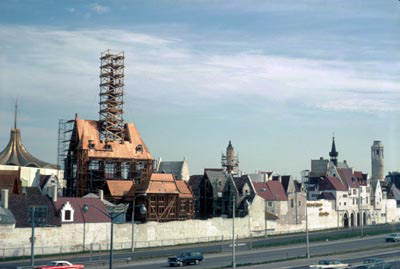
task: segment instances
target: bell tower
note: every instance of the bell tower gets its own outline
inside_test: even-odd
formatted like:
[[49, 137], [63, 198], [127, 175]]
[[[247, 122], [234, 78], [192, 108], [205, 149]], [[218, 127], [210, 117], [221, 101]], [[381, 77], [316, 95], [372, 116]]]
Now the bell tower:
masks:
[[380, 180], [380, 181], [384, 180], [385, 176], [384, 175], [384, 147], [381, 141], [374, 141], [372, 146], [371, 147], [371, 152], [372, 174], [371, 176], [372, 180]]

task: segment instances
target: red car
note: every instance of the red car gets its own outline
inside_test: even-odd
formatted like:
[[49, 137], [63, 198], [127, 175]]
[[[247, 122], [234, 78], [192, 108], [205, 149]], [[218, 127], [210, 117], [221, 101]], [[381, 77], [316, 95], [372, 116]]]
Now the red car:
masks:
[[37, 269], [83, 269], [84, 267], [84, 265], [78, 264], [71, 264], [70, 262], [66, 261], [51, 261], [45, 266], [34, 267]]

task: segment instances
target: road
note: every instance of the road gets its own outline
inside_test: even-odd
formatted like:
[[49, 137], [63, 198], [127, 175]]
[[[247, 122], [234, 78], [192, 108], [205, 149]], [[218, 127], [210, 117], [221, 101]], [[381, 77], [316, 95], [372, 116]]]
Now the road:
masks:
[[[297, 245], [293, 246], [290, 246], [249, 250], [237, 252], [236, 259], [237, 264], [245, 264], [270, 261], [275, 260], [287, 260], [291, 258], [305, 256], [306, 250], [305, 245]], [[382, 236], [376, 236], [376, 237], [357, 239], [344, 240], [331, 242], [315, 243], [310, 245], [310, 252], [312, 256], [320, 256], [337, 252], [343, 252], [356, 249], [377, 248], [384, 246], [388, 246], [389, 243], [384, 242]], [[195, 268], [216, 268], [226, 266], [231, 264], [232, 258], [231, 253], [221, 253], [219, 254], [211, 254], [205, 255], [205, 260]], [[141, 268], [145, 269], [156, 268], [167, 268], [166, 259], [156, 258], [151, 260], [136, 262], [128, 264], [120, 264], [113, 267], [116, 268], [125, 269], [130, 268]], [[264, 264], [259, 268], [278, 268], [276, 265], [268, 264]], [[392, 244], [392, 246], [399, 249], [396, 255], [399, 255], [400, 251], [400, 244]], [[292, 267], [295, 268], [308, 268], [309, 262], [306, 267]], [[386, 249], [378, 251], [389, 251]], [[360, 256], [360, 254], [355, 254], [355, 256]]]
[[[267, 239], [249, 240], [240, 240], [246, 243], [246, 247], [238, 247], [237, 262], [242, 263], [270, 260], [283, 259], [305, 255], [305, 244], [292, 245], [283, 247], [282, 245], [297, 242], [305, 242], [305, 234], [294, 234], [296, 235], [274, 236]], [[114, 256], [115, 260], [123, 258], [129, 258], [141, 260], [156, 257], [164, 257], [161, 259], [152, 259], [152, 265], [145, 268], [158, 268], [165, 264], [166, 257], [174, 255], [182, 251], [199, 251], [205, 253], [207, 260], [199, 267], [208, 266], [212, 264], [226, 265], [230, 263], [230, 256], [229, 251], [232, 250], [228, 246], [231, 242], [212, 242], [190, 246], [165, 247], [156, 249], [142, 249], [133, 253], [129, 252], [123, 253], [115, 252]], [[382, 239], [384, 235], [372, 237], [366, 237], [360, 240], [356, 238], [350, 240], [330, 241], [322, 243], [312, 243], [311, 255], [321, 254], [321, 250], [333, 251], [338, 250], [345, 250], [384, 245]], [[358, 234], [361, 232], [356, 229], [344, 229], [339, 231], [335, 230], [331, 231], [322, 231], [310, 233], [310, 241], [323, 238], [327, 240], [352, 234]], [[73, 255], [69, 256], [65, 256], [42, 259], [36, 259], [36, 265], [45, 264], [50, 260], [62, 259], [77, 263], [86, 263], [89, 259], [88, 255]], [[369, 226], [364, 228], [364, 234], [380, 232], [392, 232], [396, 227], [389, 225], [382, 225], [378, 226]], [[0, 268], [13, 268], [30, 265], [30, 260], [1, 263]], [[103, 253], [103, 255], [93, 257], [94, 260], [108, 260], [108, 253]], [[134, 268], [135, 263], [131, 263], [128, 268]], [[247, 250], [249, 246], [253, 247], [252, 251]], [[265, 245], [270, 246], [267, 248], [260, 248]], [[220, 253], [218, 255], [206, 253]], [[156, 262], [159, 267], [154, 267]], [[271, 247], [281, 245], [282, 247]]]

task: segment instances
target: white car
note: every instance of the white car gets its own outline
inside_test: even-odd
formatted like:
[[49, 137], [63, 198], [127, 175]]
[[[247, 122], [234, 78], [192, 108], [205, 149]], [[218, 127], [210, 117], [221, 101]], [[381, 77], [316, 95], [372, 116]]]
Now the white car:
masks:
[[385, 238], [386, 242], [395, 242], [400, 241], [400, 233], [393, 233], [391, 234]]
[[321, 269], [346, 268], [351, 265], [340, 262], [342, 261], [334, 260], [320, 260], [318, 264], [316, 265], [310, 265], [309, 268], [316, 269]]

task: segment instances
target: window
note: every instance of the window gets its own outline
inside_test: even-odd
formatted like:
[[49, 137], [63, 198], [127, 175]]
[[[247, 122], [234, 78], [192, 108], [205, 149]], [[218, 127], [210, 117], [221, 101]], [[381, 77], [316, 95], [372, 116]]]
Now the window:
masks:
[[301, 207], [301, 201], [298, 201], [298, 206]]
[[353, 198], [353, 205], [355, 205], [355, 198]]
[[356, 195], [357, 194], [357, 190], [355, 189], [353, 189], [353, 195]]
[[113, 163], [108, 162], [106, 163], [105, 164], [105, 178], [114, 178], [115, 170], [115, 164]]
[[344, 202], [344, 206], [346, 206], [346, 202]]
[[269, 201], [267, 205], [268, 207], [272, 207], [272, 202]]
[[294, 200], [292, 199], [290, 199], [291, 208], [295, 207], [294, 206]]
[[71, 210], [65, 210], [64, 217], [65, 221], [70, 221], [71, 219]]
[[138, 144], [135, 149], [136, 153], [143, 153], [143, 146], [140, 144]]
[[127, 162], [122, 162], [121, 167], [121, 175], [122, 179], [128, 179], [130, 178], [131, 170], [131, 163]]
[[99, 161], [95, 160], [91, 160], [89, 164], [89, 170], [98, 170], [99, 168]]

